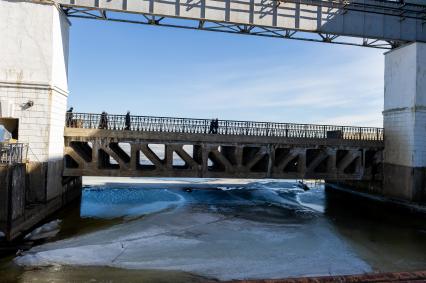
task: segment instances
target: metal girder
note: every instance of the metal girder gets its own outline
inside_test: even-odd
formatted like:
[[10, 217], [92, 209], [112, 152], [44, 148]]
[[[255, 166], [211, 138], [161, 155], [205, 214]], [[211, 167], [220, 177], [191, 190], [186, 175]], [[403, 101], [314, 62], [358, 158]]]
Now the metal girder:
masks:
[[384, 40], [373, 38], [358, 38], [325, 33], [314, 33], [297, 30], [273, 27], [222, 22], [218, 21], [212, 21], [204, 19], [200, 20], [182, 19], [173, 17], [159, 16], [151, 14], [141, 13], [136, 17], [129, 17], [129, 13], [111, 12], [107, 15], [106, 9], [96, 8], [66, 7], [62, 7], [65, 14], [70, 17], [77, 18], [103, 20], [107, 20], [113, 22], [119, 22], [146, 25], [151, 25], [186, 29], [212, 31], [226, 33], [252, 35], [266, 37], [328, 43], [376, 48], [383, 49], [391, 49], [400, 46], [405, 41], [398, 41]]
[[278, 2], [310, 5], [315, 6], [319, 6], [323, 8], [336, 9], [373, 14], [392, 16], [403, 18], [416, 19], [425, 19], [426, 2], [422, 5], [405, 2], [401, 4], [399, 0], [324, 0], [275, 0]]

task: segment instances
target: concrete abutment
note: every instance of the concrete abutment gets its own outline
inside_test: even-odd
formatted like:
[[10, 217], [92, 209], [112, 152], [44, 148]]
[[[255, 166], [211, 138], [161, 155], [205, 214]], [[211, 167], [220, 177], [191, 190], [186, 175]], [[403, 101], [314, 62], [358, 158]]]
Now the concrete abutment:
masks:
[[398, 198], [414, 202], [426, 202], [426, 43], [414, 43], [395, 49], [385, 54], [385, 77], [384, 112], [383, 111], [385, 138], [383, 193], [387, 196]]
[[[46, 199], [47, 179], [47, 174], [39, 174], [40, 172], [47, 173], [47, 163], [31, 163], [26, 164], [0, 165], [0, 229], [5, 235], [7, 240], [12, 240], [18, 237], [45, 219], [52, 214], [79, 197], [81, 194], [81, 178], [77, 177], [64, 179], [64, 183], [60, 185], [61, 193], [57, 197], [50, 199]], [[37, 167], [36, 172], [32, 171]], [[33, 195], [36, 194], [37, 199]]]
[[52, 3], [38, 4], [25, 1], [0, 1], [0, 39], [4, 44], [0, 44], [0, 121], [17, 120], [17, 141], [28, 145], [28, 154], [26, 164], [2, 165], [0, 169], [1, 181], [1, 194], [2, 208], [0, 217], [9, 239], [13, 239], [22, 232], [30, 228], [80, 194], [81, 190], [81, 177], [63, 179], [64, 119], [67, 105], [68, 91], [68, 54], [70, 22], [60, 9]]
[[384, 126], [383, 180], [379, 182], [362, 181], [348, 182], [328, 182], [330, 185], [344, 187], [354, 191], [369, 194], [373, 196], [381, 196], [390, 201], [400, 202], [408, 205], [413, 204], [426, 204], [426, 43], [415, 42], [395, 49], [385, 53], [385, 75], [384, 108], [383, 114]]

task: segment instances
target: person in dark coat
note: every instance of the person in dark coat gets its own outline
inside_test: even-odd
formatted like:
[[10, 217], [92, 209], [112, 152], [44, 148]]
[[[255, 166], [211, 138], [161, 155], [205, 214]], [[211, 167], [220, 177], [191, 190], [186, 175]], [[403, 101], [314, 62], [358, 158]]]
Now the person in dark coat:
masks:
[[99, 126], [100, 129], [107, 129], [108, 127], [108, 121], [107, 114], [104, 110], [101, 114]]
[[210, 121], [210, 123], [209, 134], [213, 134], [214, 132], [215, 124], [215, 120], [214, 119]]
[[130, 130], [131, 128], [131, 122], [130, 111], [127, 111], [127, 113], [125, 117], [125, 130]]
[[73, 125], [73, 107], [70, 107], [68, 111], [66, 113], [66, 126], [68, 127], [72, 127]]
[[218, 134], [219, 125], [219, 121], [216, 117], [214, 125], [214, 133], [217, 134]]

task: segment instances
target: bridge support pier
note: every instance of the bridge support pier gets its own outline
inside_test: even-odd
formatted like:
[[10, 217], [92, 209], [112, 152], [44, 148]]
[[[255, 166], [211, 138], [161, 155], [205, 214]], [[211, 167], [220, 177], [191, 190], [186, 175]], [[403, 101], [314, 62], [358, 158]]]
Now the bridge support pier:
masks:
[[[0, 1], [0, 41], [6, 44], [0, 44], [0, 124], [13, 133], [13, 137], [22, 143], [28, 144], [28, 157], [25, 166], [25, 174], [10, 174], [11, 166], [0, 165], [0, 176], [19, 176], [11, 178], [26, 178], [25, 183], [21, 180], [11, 180], [8, 186], [0, 187], [0, 198], [7, 197], [8, 191], [13, 190], [14, 184], [20, 183], [26, 186], [22, 191], [23, 196], [13, 196], [26, 200], [21, 208], [38, 207], [37, 212], [27, 213], [23, 211], [13, 214], [20, 216], [13, 219], [1, 214], [0, 218], [7, 219], [7, 228], [1, 227], [10, 239], [44, 219], [39, 215], [46, 215], [60, 208], [74, 197], [79, 195], [81, 188], [81, 178], [62, 178], [63, 164], [65, 113], [67, 105], [68, 89], [67, 69], [68, 65], [68, 47], [70, 22], [60, 9], [52, 3], [42, 3], [38, 4], [25, 1]], [[9, 202], [8, 206], [14, 205]]]
[[384, 159], [384, 171], [383, 194], [388, 196], [415, 202], [426, 202], [426, 196], [426, 43], [413, 43], [391, 51], [385, 54], [385, 73], [384, 118], [385, 144]]

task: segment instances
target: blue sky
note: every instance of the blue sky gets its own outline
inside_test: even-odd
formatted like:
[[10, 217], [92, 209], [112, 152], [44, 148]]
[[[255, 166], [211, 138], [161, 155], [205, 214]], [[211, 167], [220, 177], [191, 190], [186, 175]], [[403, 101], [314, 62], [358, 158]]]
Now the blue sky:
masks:
[[87, 20], [72, 19], [69, 71], [69, 105], [74, 107], [76, 112], [93, 112], [124, 113], [129, 109], [133, 114], [143, 115], [230, 119], [372, 126], [382, 126], [384, 50], [366, 48], [218, 33]]

